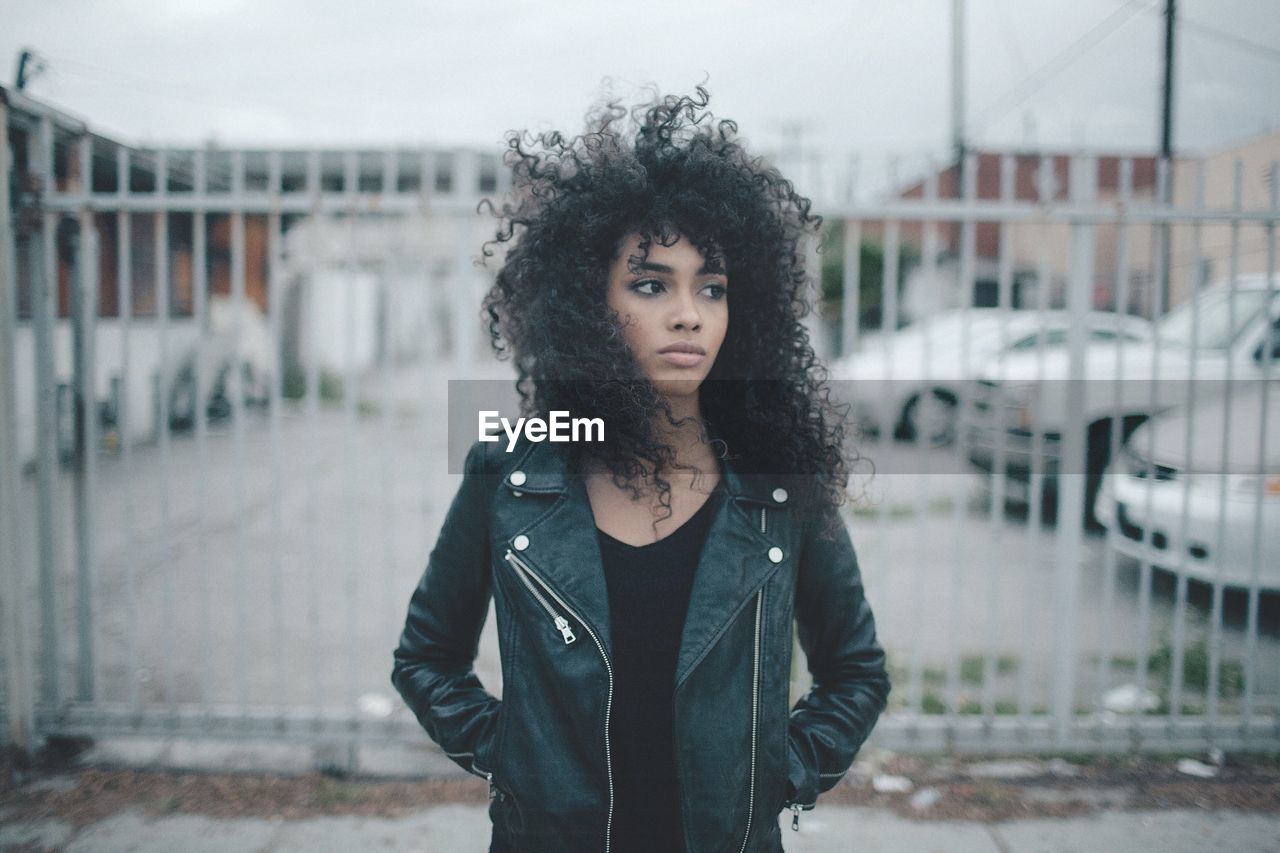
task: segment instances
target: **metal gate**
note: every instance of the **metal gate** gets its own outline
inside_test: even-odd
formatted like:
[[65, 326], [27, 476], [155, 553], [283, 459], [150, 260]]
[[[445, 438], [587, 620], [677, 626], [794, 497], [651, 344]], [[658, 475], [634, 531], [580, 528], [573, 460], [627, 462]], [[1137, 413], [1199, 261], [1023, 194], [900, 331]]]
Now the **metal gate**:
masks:
[[[5, 92], [4, 313], [0, 315], [5, 587], [5, 693], [11, 741], [56, 735], [250, 738], [340, 744], [423, 743], [420, 728], [389, 687], [390, 658], [411, 592], [457, 482], [446, 469], [448, 378], [508, 376], [489, 362], [476, 318], [485, 275], [470, 263], [487, 233], [476, 203], [507, 188], [495, 151], [346, 151], [139, 150], [122, 145], [19, 93]], [[1280, 655], [1265, 526], [1280, 491], [1266, 445], [1274, 357], [1276, 192], [1248, 207], [1242, 163], [1225, 204], [1206, 202], [1207, 166], [1116, 158], [972, 156], [960, 168], [929, 170], [917, 186], [869, 199], [817, 197], [830, 224], [828, 307], [814, 340], [833, 355], [834, 386], [867, 430], [859, 448], [879, 468], [848, 514], [894, 677], [894, 694], [874, 741], [908, 751], [1267, 749], [1280, 745]], [[1199, 342], [1193, 335], [1186, 376], [1087, 372], [1102, 347], [1160, 350], [1168, 342], [1134, 318], [1095, 318], [1100, 282], [1114, 305], [1159, 319], [1173, 301], [1194, 306], [1212, 277], [1226, 280], [1230, 307], [1255, 307], [1264, 343], [1255, 374], [1195, 375]], [[1194, 470], [1125, 443], [1126, 432], [1180, 411], [1152, 388], [1184, 387], [1183, 409], [1214, 387], [1226, 412], [1259, 389], [1255, 476]], [[1252, 550], [1227, 547], [1240, 535], [1222, 508], [1211, 553], [1248, 553], [1245, 568], [1157, 544], [1157, 515], [1115, 497], [1139, 484], [1160, 503], [1174, 482], [1190, 507], [1252, 501]], [[1159, 404], [1094, 417], [1090, 405], [1121, 380]], [[492, 622], [475, 668], [499, 696], [501, 681]], [[1095, 483], [1112, 510], [1105, 536], [1086, 530]], [[1186, 174], [1191, 203], [1156, 204], [1155, 191]], [[1000, 371], [1030, 357], [1039, 369], [1015, 380]], [[954, 328], [904, 340], [946, 313]], [[1058, 506], [1052, 527], [1038, 522], [1049, 500]], [[1006, 505], [1016, 495], [1028, 506], [1023, 519]], [[1099, 446], [1112, 466], [1094, 471]], [[1187, 428], [1188, 449], [1207, 439]], [[1206, 276], [1206, 258], [1226, 259]]]

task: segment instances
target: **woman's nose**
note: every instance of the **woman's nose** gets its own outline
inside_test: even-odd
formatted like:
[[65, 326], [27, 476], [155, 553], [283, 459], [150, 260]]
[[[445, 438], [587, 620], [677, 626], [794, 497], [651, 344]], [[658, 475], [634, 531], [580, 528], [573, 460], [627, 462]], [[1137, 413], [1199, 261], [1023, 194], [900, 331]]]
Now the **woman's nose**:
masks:
[[672, 317], [672, 328], [694, 330], [700, 328], [701, 318], [694, 300], [691, 296], [685, 295], [680, 297]]

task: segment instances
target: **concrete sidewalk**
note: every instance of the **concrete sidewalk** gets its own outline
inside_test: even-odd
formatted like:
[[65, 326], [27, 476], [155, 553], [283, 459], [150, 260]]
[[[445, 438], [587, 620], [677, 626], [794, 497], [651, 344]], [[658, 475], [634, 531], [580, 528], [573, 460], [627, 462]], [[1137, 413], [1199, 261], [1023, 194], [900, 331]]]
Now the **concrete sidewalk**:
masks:
[[[1104, 853], [1218, 851], [1271, 853], [1280, 850], [1280, 817], [1230, 811], [1167, 810], [1153, 811], [1108, 811], [1076, 818], [982, 822], [909, 820], [882, 809], [841, 806], [821, 806], [803, 816], [799, 833], [791, 831], [789, 815], [781, 816], [785, 849], [799, 853], [858, 850], [867, 853], [1065, 853], [1069, 851]], [[151, 853], [223, 851], [308, 851], [439, 851], [443, 853], [482, 853], [488, 849], [489, 823], [485, 806], [449, 804], [393, 818], [321, 817], [293, 820], [250, 818], [212, 818], [187, 814], [150, 817], [131, 809], [77, 830], [60, 821], [24, 822], [17, 814], [0, 817], [0, 849]]]

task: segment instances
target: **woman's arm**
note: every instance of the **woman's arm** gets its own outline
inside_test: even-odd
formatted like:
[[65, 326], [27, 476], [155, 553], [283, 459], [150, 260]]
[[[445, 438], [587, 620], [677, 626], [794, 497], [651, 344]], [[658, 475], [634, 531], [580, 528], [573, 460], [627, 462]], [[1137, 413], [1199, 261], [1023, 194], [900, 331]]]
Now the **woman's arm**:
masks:
[[485, 474], [483, 444], [475, 443], [465, 459], [464, 478], [448, 512], [425, 571], [412, 596], [399, 646], [395, 651], [391, 681], [430, 737], [461, 767], [483, 776], [472, 764], [480, 751], [482, 767], [488, 768], [483, 751], [492, 735], [501, 701], [486, 691], [472, 668], [487, 613], [492, 588], [488, 539], [488, 510], [496, 478]]
[[812, 676], [812, 688], [792, 708], [789, 727], [790, 801], [811, 809], [819, 793], [831, 789], [845, 773], [885, 707], [890, 688], [883, 649], [877, 641], [873, 614], [865, 597], [857, 561], [847, 528], [838, 517], [824, 534], [824, 519], [821, 513], [810, 529], [801, 550], [796, 593], [796, 614], [799, 638]]

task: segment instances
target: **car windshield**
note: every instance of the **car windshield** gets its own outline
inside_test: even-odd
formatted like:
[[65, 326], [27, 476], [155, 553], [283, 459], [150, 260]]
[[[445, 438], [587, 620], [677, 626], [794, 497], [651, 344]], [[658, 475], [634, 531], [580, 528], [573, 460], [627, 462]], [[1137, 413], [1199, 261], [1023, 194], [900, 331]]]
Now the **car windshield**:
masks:
[[[1157, 335], [1161, 342], [1190, 348], [1193, 344], [1202, 349], [1227, 349], [1236, 337], [1257, 315], [1263, 306], [1267, 295], [1263, 290], [1239, 290], [1234, 295], [1234, 324], [1232, 320], [1232, 295], [1227, 291], [1205, 293], [1175, 308], [1157, 324]], [[1198, 325], [1195, 312], [1199, 310]]]

